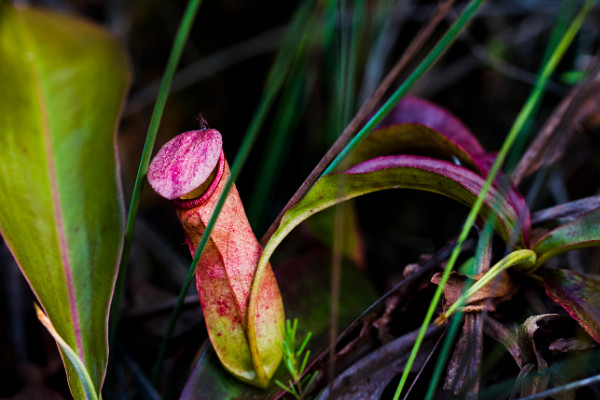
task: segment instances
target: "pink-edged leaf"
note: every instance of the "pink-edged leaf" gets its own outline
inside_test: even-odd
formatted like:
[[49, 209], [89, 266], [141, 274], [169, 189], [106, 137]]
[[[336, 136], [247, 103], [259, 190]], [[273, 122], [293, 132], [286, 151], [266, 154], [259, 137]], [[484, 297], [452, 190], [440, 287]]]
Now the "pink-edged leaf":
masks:
[[[372, 179], [372, 183], [365, 185], [371, 189], [405, 188], [423, 190], [443, 195], [454, 199], [468, 206], [473, 205], [477, 196], [483, 187], [484, 179], [480, 176], [465, 168], [452, 163], [426, 157], [401, 155], [380, 157], [359, 164], [346, 171], [341, 178], [341, 182], [353, 184], [355, 180], [360, 181], [365, 177]], [[518, 216], [513, 207], [505, 201], [499, 192], [492, 187], [485, 199], [482, 214], [488, 218], [492, 212], [500, 219], [496, 225], [497, 232], [506, 240], [510, 240], [510, 233], [516, 229], [521, 230]]]
[[[433, 157], [463, 165], [485, 177], [488, 173], [495, 160], [496, 154], [485, 151], [474, 136], [457, 118], [441, 107], [422, 99], [411, 97], [407, 97], [401, 101], [383, 121], [352, 153], [339, 171], [345, 170], [349, 167], [372, 158], [386, 155], [401, 154], [419, 155]], [[518, 190], [507, 177], [499, 174], [494, 181], [495, 188], [502, 192], [519, 216], [520, 222], [523, 227], [524, 241], [528, 245], [530, 226], [530, 219], [529, 210], [524, 199]]]
[[[265, 248], [267, 256], [294, 227], [317, 212], [352, 198], [381, 190], [394, 189], [413, 189], [427, 191], [444, 195], [469, 206], [473, 205], [484, 183], [484, 179], [473, 171], [449, 162], [422, 156], [398, 155], [379, 157], [354, 166], [344, 173], [332, 173], [324, 176], [316, 183], [300, 202], [286, 212], [278, 228]], [[523, 244], [523, 235], [517, 212], [501, 195], [493, 186], [484, 200], [481, 215], [487, 218], [493, 213], [497, 216], [495, 229], [505, 241], [510, 241], [514, 232], [516, 242]]]
[[469, 152], [445, 135], [430, 127], [416, 123], [393, 124], [371, 132], [351, 154], [340, 170], [345, 170], [349, 167], [373, 158], [381, 156], [402, 154], [427, 156], [455, 162], [464, 165], [481, 174], [483, 173]]
[[[281, 290], [288, 319], [298, 318], [297, 342], [302, 341], [308, 332], [312, 333], [307, 349], [311, 352], [309, 365], [329, 346], [329, 317], [331, 302], [330, 279], [330, 251], [316, 249], [276, 267], [274, 271]], [[181, 396], [181, 400], [193, 400], [201, 398], [230, 400], [237, 399], [246, 399], [263, 400], [280, 398], [284, 392], [272, 382], [266, 389], [258, 389], [238, 381], [225, 372], [212, 348], [204, 348], [193, 368]], [[338, 325], [340, 332], [358, 318], [378, 297], [375, 289], [370, 285], [362, 272], [353, 266], [344, 266], [341, 281], [341, 289], [339, 303]], [[286, 383], [290, 377], [282, 363], [273, 378]]]
[[579, 218], [568, 223], [560, 226], [541, 237], [533, 249], [538, 255], [537, 265], [540, 265], [550, 258], [561, 253], [578, 248], [600, 245], [600, 208], [599, 208], [584, 215]]
[[460, 120], [445, 109], [424, 99], [409, 96], [402, 99], [397, 105], [380, 124], [379, 127], [386, 127], [391, 125], [404, 124], [418, 124], [426, 126], [438, 132], [453, 142], [462, 149], [469, 155], [482, 171], [487, 171], [489, 168], [489, 160], [485, 159], [486, 152], [475, 137], [469, 130]]
[[541, 268], [537, 270], [536, 274], [542, 277], [546, 292], [554, 302], [560, 305], [600, 344], [600, 280], [594, 277], [577, 273], [573, 271], [561, 269], [555, 269]]
[[[108, 315], [123, 244], [124, 208], [119, 178], [115, 131], [129, 80], [129, 70], [126, 56], [115, 38], [99, 27], [74, 17], [21, 7], [15, 8], [3, 1], [0, 5], [0, 134], [0, 192], [3, 196], [0, 211], [0, 231], [57, 334], [76, 354], [88, 373], [96, 391], [100, 393], [108, 358]], [[76, 400], [87, 397], [77, 369], [63, 351], [63, 359], [71, 392]]]

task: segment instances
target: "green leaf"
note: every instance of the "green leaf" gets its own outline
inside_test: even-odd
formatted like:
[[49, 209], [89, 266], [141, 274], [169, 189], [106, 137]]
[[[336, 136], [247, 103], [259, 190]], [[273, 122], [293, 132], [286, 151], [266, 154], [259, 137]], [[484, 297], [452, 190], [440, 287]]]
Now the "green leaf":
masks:
[[541, 265], [550, 258], [564, 252], [575, 249], [580, 248], [600, 245], [600, 207], [569, 223], [562, 225], [548, 233], [539, 240], [533, 249], [538, 255], [538, 260], [537, 265]]
[[[318, 212], [346, 200], [377, 191], [391, 189], [414, 189], [427, 191], [444, 195], [470, 206], [474, 203], [484, 182], [483, 178], [470, 170], [452, 163], [427, 157], [400, 155], [376, 158], [357, 165], [344, 173], [331, 173], [320, 179], [300, 202], [290, 209], [284, 216], [278, 229], [265, 249], [266, 257], [270, 256], [268, 251], [275, 246], [295, 227], [301, 222]], [[495, 189], [491, 188], [482, 211], [483, 216], [489, 216], [493, 212], [498, 218], [495, 228], [504, 239], [508, 241], [512, 231], [519, 226], [517, 214], [512, 206], [505, 201]]]
[[[495, 153], [487, 153], [468, 129], [457, 119], [440, 107], [421, 99], [411, 97], [403, 98], [381, 124], [382, 128], [374, 131], [365, 138], [350, 155], [339, 171], [345, 171], [348, 167], [373, 158], [386, 155], [402, 154], [421, 155], [453, 162], [462, 165], [483, 176], [487, 176], [496, 157]], [[523, 241], [528, 242], [530, 226], [529, 210], [524, 199], [516, 188], [501, 174], [497, 174], [493, 184], [494, 188], [502, 191], [506, 199], [518, 213], [525, 237]]]
[[484, 167], [488, 162], [489, 157], [480, 146], [476, 139], [460, 122], [438, 106], [417, 98], [407, 97], [400, 101], [390, 114], [382, 123], [383, 127], [379, 128], [368, 135], [348, 157], [340, 170], [375, 157], [386, 155], [401, 154], [423, 155], [452, 161], [454, 159], [473, 170], [480, 173], [488, 171]]
[[[107, 316], [122, 247], [124, 215], [115, 148], [115, 129], [129, 79], [127, 60], [121, 48], [114, 39], [102, 29], [75, 18], [27, 8], [14, 8], [2, 3], [0, 10], [0, 90], [2, 96], [0, 103], [0, 189], [3, 199], [0, 209], [0, 231], [58, 335], [72, 348], [85, 366], [98, 394], [104, 378], [108, 354], [107, 341]], [[85, 392], [74, 366], [63, 352], [70, 388], [75, 399], [85, 398]]]

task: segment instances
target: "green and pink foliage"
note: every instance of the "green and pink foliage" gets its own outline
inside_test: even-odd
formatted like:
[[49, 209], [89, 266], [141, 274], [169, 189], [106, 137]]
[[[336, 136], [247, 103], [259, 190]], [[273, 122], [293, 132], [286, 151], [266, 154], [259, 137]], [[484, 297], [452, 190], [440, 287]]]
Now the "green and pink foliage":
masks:
[[[0, 101], [0, 191], [3, 197], [0, 212], [0, 232], [56, 332], [75, 353], [87, 372], [96, 393], [100, 391], [106, 372], [108, 356], [108, 315], [123, 244], [124, 211], [115, 141], [116, 128], [130, 80], [127, 58], [115, 38], [99, 27], [71, 16], [59, 15], [30, 8], [12, 7], [5, 2], [0, 4], [0, 90], [5, 101]], [[71, 392], [76, 399], [86, 398], [82, 377], [60, 346]]]

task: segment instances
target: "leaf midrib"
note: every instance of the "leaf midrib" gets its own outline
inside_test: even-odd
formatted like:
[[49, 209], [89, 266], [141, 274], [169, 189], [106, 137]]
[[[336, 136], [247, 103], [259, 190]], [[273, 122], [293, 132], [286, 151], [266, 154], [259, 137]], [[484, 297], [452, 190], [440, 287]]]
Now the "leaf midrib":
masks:
[[[50, 187], [50, 194], [59, 242], [58, 245], [68, 292], [69, 306], [73, 328], [73, 332], [76, 342], [78, 356], [85, 365], [84, 351], [79, 320], [79, 312], [77, 307], [73, 282], [73, 278], [72, 269], [68, 253], [68, 245], [66, 235], [64, 228], [64, 222], [56, 173], [56, 167], [53, 155], [52, 136], [49, 119], [48, 110], [46, 106], [46, 98], [42, 82], [43, 73], [35, 51], [26, 51], [31, 55], [31, 60], [27, 62], [34, 78], [32, 84], [35, 91], [34, 95], [40, 112], [40, 126], [42, 133], [44, 151], [49, 173], [48, 180]], [[19, 19], [22, 30], [24, 46], [25, 49], [34, 49], [36, 46], [29, 32], [27, 23], [19, 15]]]

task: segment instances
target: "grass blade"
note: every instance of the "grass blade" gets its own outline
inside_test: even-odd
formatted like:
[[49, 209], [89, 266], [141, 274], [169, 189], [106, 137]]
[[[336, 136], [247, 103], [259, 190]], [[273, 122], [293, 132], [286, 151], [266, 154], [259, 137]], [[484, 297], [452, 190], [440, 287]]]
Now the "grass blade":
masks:
[[[575, 8], [575, 1], [571, 0], [564, 0], [558, 13], [558, 18], [553, 29], [542, 59], [542, 67], [548, 61], [556, 47], [568, 28], [570, 17], [574, 14]], [[533, 125], [533, 121], [538, 110], [540, 102], [538, 102], [523, 130], [516, 142], [514, 147], [508, 156], [506, 163], [505, 170], [508, 174], [513, 171], [521, 158], [530, 132]]]
[[282, 94], [279, 107], [267, 143], [265, 150], [262, 155], [260, 165], [255, 179], [256, 185], [248, 204], [248, 218], [255, 231], [260, 230], [263, 225], [268, 197], [280, 173], [282, 162], [289, 152], [290, 142], [290, 135], [297, 127], [306, 105], [303, 98], [306, 81], [305, 77], [306, 65], [306, 59], [305, 54], [301, 54], [298, 61], [299, 65], [291, 71], [288, 79], [291, 83], [291, 87], [286, 85]]
[[160, 122], [166, 103], [173, 77], [200, 5], [203, 0], [190, 0], [178, 29], [162, 80], [149, 126], [132, 195], [126, 226], [124, 246], [111, 309], [110, 334], [110, 343], [114, 342], [119, 316], [121, 300], [123, 293], [135, 223], [141, 198], [141, 194]]
[[363, 121], [384, 95], [400, 74], [421, 49], [425, 44], [436, 28], [449, 12], [452, 6], [456, 0], [446, 0], [440, 6], [424, 29], [420, 31], [404, 53], [374, 92], [366, 101], [333, 145], [323, 157], [287, 203], [273, 222], [261, 239], [261, 243], [264, 247], [278, 227], [284, 214], [291, 208], [296, 205], [309, 190], [334, 158], [351, 139], [353, 133], [359, 128]]
[[[450, 353], [450, 349], [459, 328], [460, 323], [462, 320], [462, 312], [461, 308], [468, 297], [461, 296], [458, 301], [458, 310], [454, 318], [451, 323], [444, 340], [442, 348], [431, 379], [425, 399], [432, 399], [443, 372], [443, 368]], [[489, 267], [489, 255], [491, 250], [493, 235], [493, 218], [485, 224], [480, 236], [473, 264], [470, 268], [469, 274], [474, 274], [482, 272]], [[465, 284], [464, 291], [465, 293], [474, 282], [470, 279]]]
[[416, 69], [392, 95], [378, 111], [365, 125], [350, 142], [337, 156], [325, 170], [321, 176], [333, 171], [362, 141], [383, 119], [399, 101], [433, 65], [448, 48], [463, 30], [485, 0], [473, 0], [465, 9], [459, 17]]
[[219, 214], [231, 189], [245, 162], [278, 92], [282, 85], [292, 59], [298, 38], [306, 27], [310, 12], [312, 0], [302, 4], [295, 15], [291, 26], [283, 42], [276, 60], [267, 79], [264, 94], [246, 133], [230, 170], [231, 174], [225, 185], [222, 193], [204, 233], [186, 277], [175, 306], [170, 318], [168, 328], [160, 347], [159, 352], [152, 376], [153, 383], [157, 381], [164, 359], [167, 345], [173, 333], [175, 325], [180, 313], [187, 292], [194, 278], [199, 261], [207, 244]]
[[58, 333], [47, 316], [35, 302], [34, 305], [37, 316], [39, 320], [49, 332], [56, 341], [62, 351], [71, 362], [78, 374], [83, 386], [87, 399], [95, 400], [99, 398], [91, 378], [85, 366], [77, 354], [69, 345]]

